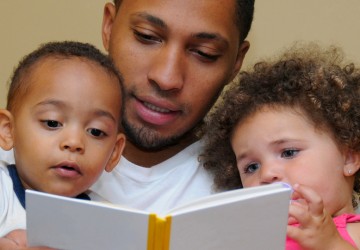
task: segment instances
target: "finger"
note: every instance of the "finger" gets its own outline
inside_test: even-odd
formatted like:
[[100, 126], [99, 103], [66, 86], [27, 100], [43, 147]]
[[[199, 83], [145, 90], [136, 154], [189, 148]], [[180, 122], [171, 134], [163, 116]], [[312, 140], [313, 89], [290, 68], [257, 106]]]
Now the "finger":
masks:
[[289, 221], [293, 222], [293, 220], [294, 220], [301, 225], [307, 225], [311, 219], [309, 211], [307, 204], [304, 204], [296, 202], [291, 202], [290, 207], [289, 205], [289, 210], [288, 215], [289, 213], [289, 218], [293, 218], [292, 220], [288, 220], [289, 223]]
[[293, 188], [298, 193], [299, 197], [301, 197], [307, 201], [310, 213], [314, 215], [315, 216], [322, 216], [324, 207], [323, 201], [321, 196], [315, 191], [311, 188], [303, 185], [297, 184], [295, 184]]
[[300, 241], [302, 237], [302, 230], [299, 228], [295, 226], [288, 225], [287, 228], [287, 236], [292, 239], [296, 241]]
[[18, 230], [14, 230], [8, 233], [5, 237], [6, 238], [13, 241], [17, 246], [20, 246], [25, 247], [27, 245], [26, 232], [25, 230], [21, 229], [16, 229]]
[[13, 240], [3, 237], [1, 237], [0, 240], [0, 249], [17, 249], [17, 245]]

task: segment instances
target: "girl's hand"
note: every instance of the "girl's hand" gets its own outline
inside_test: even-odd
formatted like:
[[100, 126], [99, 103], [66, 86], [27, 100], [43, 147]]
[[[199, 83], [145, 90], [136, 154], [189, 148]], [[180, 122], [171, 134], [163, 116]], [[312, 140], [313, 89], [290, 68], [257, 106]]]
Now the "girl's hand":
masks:
[[294, 220], [299, 224], [299, 228], [291, 225], [287, 225], [287, 236], [294, 240], [304, 249], [324, 249], [328, 250], [333, 249], [339, 249], [343, 250], [348, 249], [356, 249], [351, 244], [344, 240], [338, 232], [331, 215], [325, 210], [322, 198], [312, 189], [303, 185], [295, 184], [294, 187], [293, 199], [294, 199], [289, 208], [289, 222]]

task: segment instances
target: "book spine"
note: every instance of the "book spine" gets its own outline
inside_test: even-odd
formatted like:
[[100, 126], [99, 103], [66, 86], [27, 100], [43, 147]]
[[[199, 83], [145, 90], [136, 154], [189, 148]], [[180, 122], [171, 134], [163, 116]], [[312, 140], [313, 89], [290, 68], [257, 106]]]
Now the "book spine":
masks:
[[171, 216], [167, 216], [165, 219], [164, 234], [163, 244], [164, 246], [163, 250], [169, 250], [170, 248], [170, 242], [171, 230], [171, 226], [172, 218]]
[[149, 215], [148, 232], [148, 237], [147, 246], [147, 250], [156, 250], [155, 247], [155, 237], [157, 222], [157, 218], [156, 214], [151, 214]]
[[155, 214], [151, 214], [149, 218], [149, 222], [148, 241], [148, 245], [147, 249], [150, 250], [169, 250], [169, 238], [170, 234], [168, 230], [169, 230], [169, 224], [168, 219], [161, 218], [156, 216]]

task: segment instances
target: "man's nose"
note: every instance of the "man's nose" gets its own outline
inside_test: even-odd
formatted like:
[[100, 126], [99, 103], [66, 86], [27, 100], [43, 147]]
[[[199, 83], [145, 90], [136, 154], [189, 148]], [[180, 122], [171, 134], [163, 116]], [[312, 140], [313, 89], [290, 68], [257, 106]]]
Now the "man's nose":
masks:
[[184, 83], [185, 77], [184, 70], [186, 66], [185, 59], [184, 51], [178, 46], [174, 45], [165, 45], [155, 54], [148, 73], [148, 79], [151, 83], [156, 85], [160, 90], [169, 91], [176, 91], [182, 89]]

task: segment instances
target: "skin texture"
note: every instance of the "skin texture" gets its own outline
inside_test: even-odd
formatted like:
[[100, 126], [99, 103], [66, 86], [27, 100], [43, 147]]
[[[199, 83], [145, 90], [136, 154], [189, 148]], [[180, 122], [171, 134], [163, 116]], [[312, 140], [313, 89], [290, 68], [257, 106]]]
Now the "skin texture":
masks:
[[[235, 127], [231, 139], [231, 144], [235, 154], [240, 175], [244, 187], [249, 187], [268, 184], [279, 181], [288, 183], [294, 187], [293, 199], [289, 211], [288, 237], [295, 239], [304, 249], [355, 249], [340, 237], [332, 220], [332, 216], [348, 213], [354, 213], [352, 202], [352, 188], [354, 184], [354, 174], [359, 170], [359, 155], [340, 148], [328, 132], [315, 127], [306, 117], [300, 109], [281, 107], [273, 108], [264, 107], [249, 116]], [[352, 223], [348, 230], [359, 247], [360, 223]], [[300, 227], [290, 226], [295, 222], [299, 223]]]
[[178, 0], [169, 1], [165, 0], [141, 0], [137, 1], [123, 0], [117, 12], [113, 4], [109, 3], [105, 6], [103, 25], [103, 42], [105, 47], [124, 77], [124, 103], [123, 124], [129, 140], [124, 151], [124, 156], [133, 163], [146, 167], [150, 167], [167, 159], [174, 155], [196, 140], [192, 129], [196, 127], [214, 103], [223, 87], [235, 77], [239, 70], [249, 46], [248, 42], [240, 43], [239, 38], [239, 30], [235, 23], [235, 1], [220, 1], [216, 0], [204, 1]]
[[39, 61], [28, 78], [29, 84], [27, 92], [21, 99], [22, 104], [11, 114], [4, 109], [1, 116], [4, 136], [7, 145], [0, 145], [6, 149], [14, 148], [14, 154], [18, 172], [23, 185], [27, 189], [32, 189], [55, 194], [73, 197], [87, 190], [95, 181], [104, 169], [109, 172], [117, 164], [124, 145], [124, 135], [118, 132], [118, 125], [120, 120], [121, 92], [117, 81], [104, 71], [93, 64], [77, 58], [59, 60], [50, 58]]
[[123, 75], [124, 81], [124, 93], [123, 114], [125, 131], [129, 139], [124, 150], [124, 156], [133, 163], [146, 167], [151, 167], [173, 156], [198, 139], [194, 131], [212, 106], [223, 88], [228, 83], [236, 76], [240, 69], [249, 46], [248, 41], [239, 41], [240, 33], [235, 21], [235, 1], [221, 0], [194, 1], [189, 0], [123, 0], [118, 12], [112, 3], [105, 4], [104, 12], [102, 34], [104, 46]]
[[[12, 114], [6, 110], [0, 110], [0, 146], [7, 150], [14, 148], [15, 159], [20, 179], [25, 188], [61, 195], [73, 197], [87, 190], [97, 179], [104, 169], [109, 172], [115, 167], [119, 160], [125, 144], [125, 136], [118, 131], [120, 121], [121, 93], [118, 81], [98, 66], [88, 61], [77, 58], [61, 59], [46, 58], [36, 64], [34, 69], [27, 79], [29, 86], [26, 94], [20, 98], [22, 103]], [[26, 230], [15, 230], [0, 239], [1, 249], [26, 249]]]

